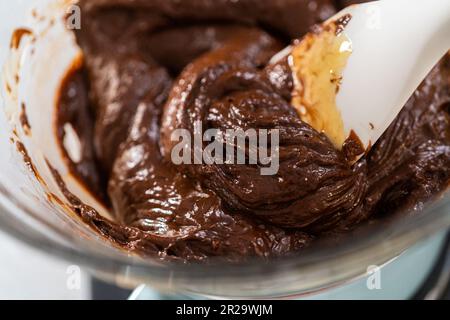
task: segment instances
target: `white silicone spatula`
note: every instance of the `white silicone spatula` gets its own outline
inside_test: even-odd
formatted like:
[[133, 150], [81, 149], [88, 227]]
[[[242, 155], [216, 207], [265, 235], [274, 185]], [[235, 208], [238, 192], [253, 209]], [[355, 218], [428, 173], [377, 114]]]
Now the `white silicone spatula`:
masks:
[[364, 4], [351, 6], [338, 13], [331, 19], [337, 19], [348, 13], [352, 18], [343, 32], [351, 41], [353, 51], [343, 72], [342, 83], [336, 101], [344, 122], [344, 130], [347, 137], [352, 129], [358, 136], [365, 147], [372, 146], [393, 121], [403, 106], [432, 68], [450, 48], [450, 0], [382, 0]]

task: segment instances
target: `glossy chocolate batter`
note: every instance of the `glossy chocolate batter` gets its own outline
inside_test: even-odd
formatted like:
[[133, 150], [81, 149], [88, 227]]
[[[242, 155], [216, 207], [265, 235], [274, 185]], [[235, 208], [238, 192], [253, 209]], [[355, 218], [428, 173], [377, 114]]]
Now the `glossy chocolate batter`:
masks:
[[[317, 237], [350, 231], [364, 221], [403, 210], [420, 210], [423, 203], [447, 188], [450, 180], [450, 58], [444, 58], [423, 83], [388, 130], [368, 154], [355, 164], [348, 161], [345, 153], [336, 149], [326, 136], [303, 122], [290, 104], [293, 81], [287, 61], [269, 64], [269, 59], [291, 41], [304, 35], [311, 26], [327, 18], [350, 1], [266, 0], [81, 0], [83, 26], [75, 35], [84, 53], [84, 67], [70, 75], [63, 85], [58, 112], [60, 140], [64, 138], [64, 124], [72, 124], [82, 143], [82, 161], [70, 164], [75, 175], [110, 207], [117, 221], [110, 222], [72, 196], [61, 181], [61, 187], [76, 210], [84, 220], [106, 237], [129, 250], [157, 257], [202, 261], [214, 256], [237, 262], [251, 256], [274, 257], [296, 252]], [[193, 122], [202, 121], [203, 129], [280, 129], [280, 169], [276, 176], [261, 176], [258, 165], [173, 165], [169, 157], [174, 144], [169, 138], [174, 129], [183, 128], [193, 132]]]

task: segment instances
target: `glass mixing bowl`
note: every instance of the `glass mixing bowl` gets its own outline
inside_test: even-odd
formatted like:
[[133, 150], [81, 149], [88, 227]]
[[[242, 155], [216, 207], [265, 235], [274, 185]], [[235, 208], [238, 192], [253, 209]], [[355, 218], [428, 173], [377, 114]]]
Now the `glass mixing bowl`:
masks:
[[[207, 265], [190, 265], [178, 263], [167, 263], [154, 259], [143, 259], [115, 247], [84, 224], [63, 203], [54, 199], [64, 199], [49, 171], [47, 161], [59, 171], [70, 189], [85, 202], [101, 210], [100, 206], [70, 175], [55, 137], [55, 112], [58, 89], [65, 74], [80, 54], [73, 37], [66, 27], [64, 19], [71, 1], [38, 0], [34, 1], [0, 1], [0, 65], [2, 69], [2, 79], [0, 85], [0, 155], [0, 228], [41, 251], [73, 262], [85, 267], [101, 278], [131, 288], [144, 283], [159, 289], [211, 296], [267, 298], [309, 294], [329, 289], [356, 279], [366, 274], [369, 265], [381, 266], [391, 261], [414, 244], [450, 226], [450, 197], [446, 194], [424, 207], [421, 212], [412, 214], [404, 213], [388, 222], [365, 227], [345, 237], [338, 243], [320, 242], [297, 255], [267, 262], [255, 261], [231, 265], [213, 262]], [[30, 129], [24, 128], [22, 110], [25, 105]], [[13, 43], [9, 40], [16, 29], [15, 36]]]

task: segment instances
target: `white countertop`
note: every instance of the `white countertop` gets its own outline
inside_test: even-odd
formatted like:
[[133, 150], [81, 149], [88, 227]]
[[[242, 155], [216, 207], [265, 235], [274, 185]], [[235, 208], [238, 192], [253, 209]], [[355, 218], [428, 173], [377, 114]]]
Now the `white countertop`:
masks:
[[89, 278], [86, 273], [77, 266], [71, 264], [54, 258], [30, 248], [19, 241], [10, 237], [10, 236], [0, 232], [0, 299], [90, 299], [90, 283]]

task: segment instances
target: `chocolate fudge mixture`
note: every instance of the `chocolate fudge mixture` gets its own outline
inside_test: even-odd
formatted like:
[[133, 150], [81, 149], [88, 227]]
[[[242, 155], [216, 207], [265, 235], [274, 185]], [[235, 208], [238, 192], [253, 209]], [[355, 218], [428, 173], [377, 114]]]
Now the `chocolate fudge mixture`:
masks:
[[[366, 221], [405, 210], [413, 212], [421, 209], [423, 203], [448, 188], [450, 176], [450, 60], [447, 56], [438, 64], [410, 99], [399, 116], [368, 154], [355, 163], [348, 160], [344, 152], [337, 150], [326, 136], [304, 123], [290, 103], [293, 80], [286, 58], [272, 65], [268, 60], [287, 45], [352, 1], [305, 0], [81, 0], [82, 28], [76, 31], [77, 40], [84, 53], [83, 66], [73, 71], [64, 82], [58, 110], [59, 139], [64, 139], [64, 125], [71, 124], [79, 136], [82, 146], [82, 160], [70, 163], [73, 172], [113, 213], [116, 221], [109, 221], [82, 203], [61, 185], [72, 204], [83, 220], [107, 238], [126, 249], [150, 256], [187, 261], [204, 261], [218, 256], [229, 261], [242, 261], [249, 257], [277, 257], [295, 252], [308, 245], [316, 238], [345, 233]], [[173, 165], [170, 156], [174, 143], [169, 139], [173, 130], [182, 128], [194, 133], [193, 121], [201, 121], [203, 129], [280, 129], [280, 170], [275, 176], [261, 176], [258, 165]]]

